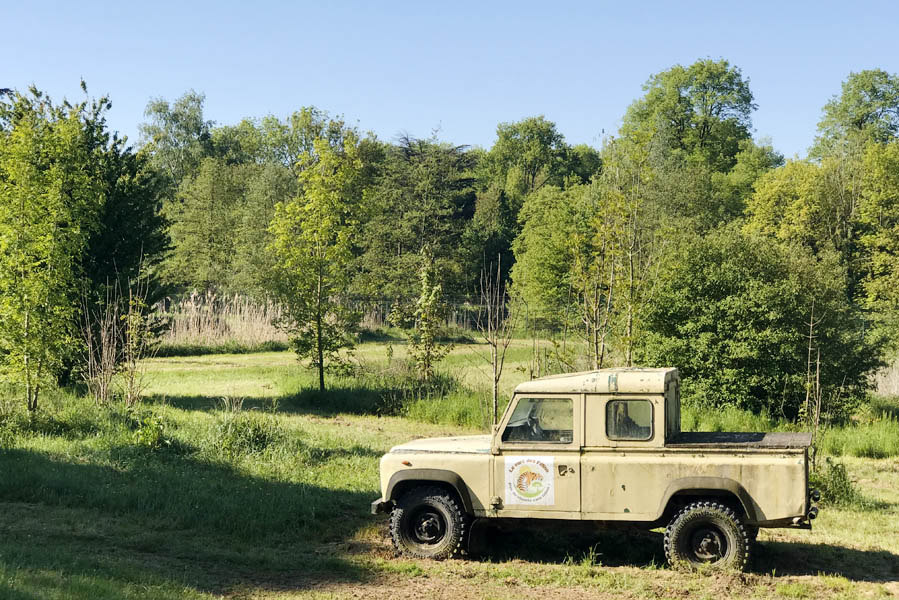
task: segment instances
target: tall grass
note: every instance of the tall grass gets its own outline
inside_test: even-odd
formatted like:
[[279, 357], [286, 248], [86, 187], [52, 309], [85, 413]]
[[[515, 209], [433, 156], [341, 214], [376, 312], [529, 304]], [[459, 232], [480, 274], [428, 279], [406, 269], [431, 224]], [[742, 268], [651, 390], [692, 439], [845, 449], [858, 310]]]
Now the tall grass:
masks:
[[727, 406], [713, 409], [696, 406], [685, 402], [681, 408], [681, 431], [700, 431], [723, 432], [727, 431], [746, 432], [763, 432], [790, 429], [790, 425], [784, 421], [773, 417], [766, 412], [758, 414], [732, 406]]
[[287, 336], [272, 323], [282, 316], [282, 307], [271, 301], [258, 302], [241, 295], [225, 296], [220, 297], [213, 293], [199, 294], [195, 292], [188, 297], [171, 302], [160, 303], [157, 308], [162, 316], [168, 319], [170, 326], [163, 336], [158, 355], [163, 356], [270, 350], [282, 350], [287, 348]]
[[889, 415], [884, 415], [879, 418], [870, 422], [826, 429], [819, 439], [819, 448], [827, 454], [837, 456], [851, 456], [871, 458], [883, 458], [895, 456], [899, 456], [899, 419]]

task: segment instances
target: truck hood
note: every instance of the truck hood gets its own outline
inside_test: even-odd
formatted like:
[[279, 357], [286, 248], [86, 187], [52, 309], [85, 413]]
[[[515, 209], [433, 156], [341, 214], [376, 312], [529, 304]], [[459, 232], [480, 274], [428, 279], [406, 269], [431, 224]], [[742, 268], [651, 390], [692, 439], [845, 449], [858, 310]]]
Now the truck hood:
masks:
[[389, 452], [398, 453], [426, 452], [433, 453], [471, 453], [486, 454], [490, 452], [491, 444], [491, 435], [467, 436], [419, 439], [395, 446]]

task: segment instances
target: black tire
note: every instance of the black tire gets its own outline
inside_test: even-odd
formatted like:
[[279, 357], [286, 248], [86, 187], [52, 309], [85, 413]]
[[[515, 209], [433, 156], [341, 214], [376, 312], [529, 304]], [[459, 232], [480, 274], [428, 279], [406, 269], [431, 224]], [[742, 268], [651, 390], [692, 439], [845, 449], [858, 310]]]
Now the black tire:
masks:
[[664, 547], [667, 560], [674, 567], [685, 566], [692, 568], [707, 564], [719, 569], [732, 569], [742, 571], [747, 568], [750, 556], [751, 538], [745, 526], [734, 510], [727, 506], [713, 501], [702, 501], [689, 504], [676, 514], [666, 529], [664, 540]]
[[434, 486], [412, 488], [398, 500], [391, 514], [390, 531], [394, 546], [399, 553], [416, 558], [445, 559], [459, 554], [466, 542], [469, 520], [454, 495], [441, 488]]

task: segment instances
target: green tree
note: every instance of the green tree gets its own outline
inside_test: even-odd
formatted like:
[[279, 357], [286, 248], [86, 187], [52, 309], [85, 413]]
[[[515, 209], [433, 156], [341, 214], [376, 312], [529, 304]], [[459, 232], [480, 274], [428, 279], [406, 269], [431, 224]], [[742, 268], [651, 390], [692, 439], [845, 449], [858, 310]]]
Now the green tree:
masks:
[[266, 163], [248, 169], [241, 203], [236, 207], [234, 241], [235, 248], [231, 263], [231, 272], [228, 278], [230, 290], [258, 298], [266, 294], [266, 280], [274, 264], [274, 257], [268, 250], [271, 240], [269, 225], [275, 215], [275, 206], [298, 196], [299, 180], [288, 168], [276, 163]]
[[446, 308], [444, 303], [442, 286], [437, 279], [435, 264], [426, 248], [419, 272], [421, 291], [416, 303], [414, 313], [415, 327], [409, 339], [409, 352], [422, 379], [429, 380], [433, 377], [435, 367], [452, 349], [452, 344], [441, 344], [438, 339]]
[[553, 327], [563, 327], [571, 316], [577, 304], [573, 296], [572, 269], [575, 261], [573, 240], [592, 242], [592, 233], [590, 207], [584, 207], [585, 194], [583, 188], [575, 187], [564, 190], [554, 186], [548, 186], [527, 197], [520, 213], [521, 232], [516, 238], [513, 245], [515, 260], [511, 272], [512, 285], [515, 293], [525, 301], [529, 319], [538, 319]]
[[261, 157], [265, 162], [278, 163], [289, 169], [297, 177], [304, 162], [302, 156], [316, 154], [316, 142], [325, 139], [330, 147], [338, 149], [343, 147], [346, 136], [351, 133], [355, 136], [355, 131], [340, 118], [331, 118], [328, 113], [315, 107], [304, 107], [282, 120], [270, 115], [262, 119], [259, 127], [261, 135]]
[[220, 159], [206, 158], [200, 164], [195, 175], [184, 180], [174, 201], [166, 206], [165, 216], [171, 221], [170, 234], [174, 248], [163, 268], [165, 282], [180, 288], [196, 287], [202, 290], [229, 289], [240, 221], [240, 209], [243, 202], [247, 178], [257, 168], [247, 165], [230, 166]]
[[360, 241], [360, 270], [353, 287], [363, 296], [396, 299], [403, 303], [412, 303], [419, 295], [419, 274], [425, 255], [434, 261], [438, 282], [446, 293], [459, 294], [465, 291], [463, 281], [464, 266], [459, 262], [459, 250], [463, 231], [474, 210], [473, 181], [471, 171], [473, 163], [465, 147], [448, 145], [433, 139], [425, 140], [403, 137], [398, 145], [390, 147], [376, 177], [366, 204], [366, 221]]
[[688, 67], [678, 65], [652, 76], [644, 87], [645, 95], [630, 106], [624, 118], [621, 135], [637, 143], [660, 145], [669, 150], [682, 153], [692, 161], [704, 164], [714, 171], [725, 172], [733, 167], [742, 141], [750, 138], [752, 112], [756, 107], [748, 80], [744, 78], [740, 69], [725, 60], [700, 59]]
[[0, 358], [4, 378], [23, 386], [28, 410], [37, 410], [41, 389], [55, 379], [66, 357], [76, 345], [74, 330], [81, 261], [91, 233], [97, 229], [98, 215], [104, 199], [102, 174], [98, 167], [98, 143], [88, 122], [92, 115], [99, 115], [107, 103], [105, 97], [89, 107], [87, 101], [73, 106], [67, 103], [55, 107], [48, 97], [32, 88], [29, 94], [12, 93], [0, 105], [0, 275]]
[[279, 324], [290, 336], [293, 348], [301, 358], [308, 358], [318, 371], [319, 390], [325, 390], [325, 366], [341, 362], [338, 351], [353, 344], [350, 334], [358, 323], [359, 315], [349, 307], [346, 300], [353, 243], [358, 231], [358, 217], [362, 198], [361, 177], [362, 165], [355, 135], [348, 132], [342, 148], [334, 149], [325, 138], [314, 142], [314, 154], [308, 153], [301, 156], [300, 186], [302, 191], [296, 199], [277, 204], [271, 227], [272, 240], [270, 249], [276, 259], [271, 278], [272, 293], [285, 307], [284, 316]]
[[513, 241], [520, 232], [525, 220], [519, 215], [528, 197], [549, 186], [561, 189], [587, 182], [601, 170], [602, 162], [598, 152], [585, 144], [570, 148], [555, 124], [541, 115], [498, 125], [496, 141], [488, 153], [482, 151], [477, 154], [476, 180], [477, 192], [476, 209], [472, 219], [467, 226], [463, 243], [464, 263], [468, 265], [467, 288], [476, 289], [482, 271], [488, 267], [487, 262], [498, 255], [503, 266], [501, 277], [503, 282], [508, 281], [513, 263]]
[[150, 120], [138, 126], [146, 149], [150, 154], [152, 162], [165, 176], [169, 184], [170, 195], [174, 194], [184, 179], [194, 174], [203, 158], [212, 155], [212, 139], [211, 130], [213, 122], [204, 119], [203, 110], [205, 95], [190, 90], [171, 104], [162, 98], [157, 98], [150, 101], [145, 110], [145, 116]]
[[556, 125], [541, 115], [510, 123], [502, 123], [497, 126], [497, 140], [489, 152], [487, 165], [490, 178], [501, 183], [513, 207], [520, 207], [525, 196], [548, 184], [561, 185], [567, 167], [569, 149]]
[[899, 317], [899, 140], [886, 144], [873, 144], [869, 146], [864, 157], [864, 182], [859, 217], [861, 227], [860, 244], [863, 249], [867, 270], [863, 284], [865, 302], [867, 307], [878, 311], [895, 324]]
[[778, 243], [769, 238], [744, 233], [735, 225], [717, 230], [705, 237], [682, 240], [661, 279], [645, 317], [646, 332], [638, 349], [639, 358], [649, 364], [677, 365], [682, 371], [685, 399], [705, 407], [732, 405], [757, 411], [765, 410], [795, 419], [806, 397], [810, 322], [814, 323], [815, 345], [821, 352], [821, 381], [828, 394], [838, 392], [843, 399], [858, 398], [868, 386], [868, 374], [879, 365], [877, 341], [870, 339], [846, 298], [846, 273], [834, 251], [815, 257], [801, 246]]
[[842, 84], [841, 94], [832, 98], [824, 107], [823, 116], [818, 125], [819, 134], [809, 154], [816, 158], [852, 151], [853, 146], [861, 147], [869, 142], [882, 143], [895, 139], [899, 132], [899, 75], [891, 74], [879, 69], [852, 72]]
[[[151, 166], [146, 153], [134, 153], [122, 139], [107, 140], [101, 145], [106, 147], [99, 155], [105, 202], [100, 206], [98, 227], [90, 235], [87, 249], [83, 257], [83, 271], [96, 298], [103, 296], [106, 288], [117, 280], [126, 290], [127, 282], [155, 272], [169, 248], [168, 223], [162, 214], [164, 183], [156, 170]], [[157, 287], [147, 291], [151, 301], [159, 293]]]
[[804, 245], [817, 255], [823, 252], [835, 252], [847, 270], [849, 281], [847, 301], [853, 299], [866, 267], [858, 253], [859, 221], [859, 209], [862, 198], [863, 169], [860, 162], [844, 155], [832, 155], [819, 162], [803, 161], [789, 161], [782, 167], [764, 174], [755, 184], [755, 192], [747, 202], [747, 231], [773, 236], [781, 240]]

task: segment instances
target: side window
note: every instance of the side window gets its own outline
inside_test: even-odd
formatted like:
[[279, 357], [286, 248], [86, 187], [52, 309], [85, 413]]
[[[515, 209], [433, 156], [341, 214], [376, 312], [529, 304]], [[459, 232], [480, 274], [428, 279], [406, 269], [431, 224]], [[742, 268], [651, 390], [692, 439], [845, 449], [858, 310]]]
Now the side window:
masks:
[[652, 438], [653, 410], [651, 402], [647, 400], [612, 400], [606, 404], [606, 433], [608, 438], [612, 440], [648, 440]]
[[573, 442], [573, 400], [569, 398], [520, 398], [502, 435], [502, 441], [512, 441], [543, 442], [567, 444]]

